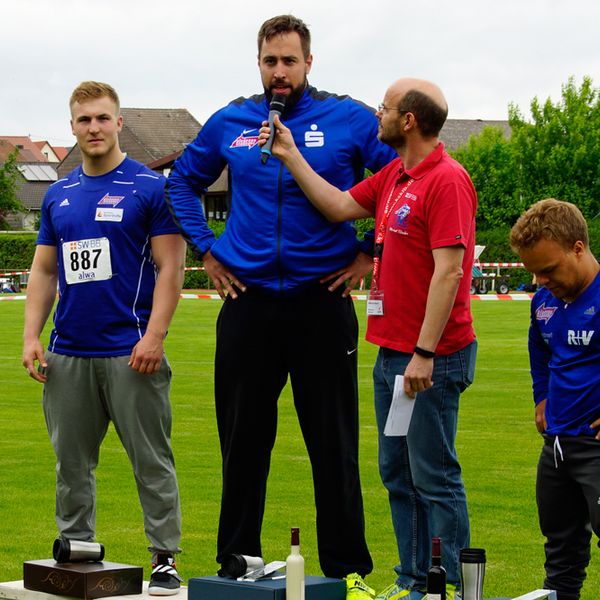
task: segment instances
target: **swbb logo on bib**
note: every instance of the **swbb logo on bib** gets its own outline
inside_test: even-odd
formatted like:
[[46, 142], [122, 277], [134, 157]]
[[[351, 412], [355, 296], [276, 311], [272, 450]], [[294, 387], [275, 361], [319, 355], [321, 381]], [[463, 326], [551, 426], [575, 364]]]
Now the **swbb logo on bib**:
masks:
[[106, 237], [64, 242], [62, 247], [64, 271], [67, 284], [76, 284], [91, 281], [109, 280], [112, 276], [110, 252], [110, 242]]

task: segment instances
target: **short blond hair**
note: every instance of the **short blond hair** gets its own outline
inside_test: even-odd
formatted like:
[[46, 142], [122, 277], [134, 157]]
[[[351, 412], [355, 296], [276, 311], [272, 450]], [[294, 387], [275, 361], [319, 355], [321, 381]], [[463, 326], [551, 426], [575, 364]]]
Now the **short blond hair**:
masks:
[[117, 93], [113, 87], [105, 83], [94, 81], [84, 81], [78, 85], [72, 93], [69, 102], [69, 106], [71, 110], [76, 102], [82, 103], [94, 99], [105, 97], [107, 97], [115, 103], [117, 115], [120, 111], [120, 101]]
[[518, 253], [520, 249], [529, 249], [542, 239], [556, 242], [566, 249], [571, 249], [576, 242], [580, 241], [589, 247], [589, 237], [587, 224], [585, 219], [578, 207], [571, 203], [550, 198], [539, 201], [534, 204], [521, 215], [511, 230], [509, 239], [511, 247]]

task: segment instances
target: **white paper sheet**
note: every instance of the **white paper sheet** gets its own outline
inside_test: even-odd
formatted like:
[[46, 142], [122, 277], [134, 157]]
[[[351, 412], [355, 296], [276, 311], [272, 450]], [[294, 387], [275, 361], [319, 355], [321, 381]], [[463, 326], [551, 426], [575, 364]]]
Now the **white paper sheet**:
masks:
[[396, 375], [392, 400], [384, 430], [384, 436], [406, 436], [408, 431], [415, 403], [416, 402], [405, 394], [403, 384], [403, 376]]

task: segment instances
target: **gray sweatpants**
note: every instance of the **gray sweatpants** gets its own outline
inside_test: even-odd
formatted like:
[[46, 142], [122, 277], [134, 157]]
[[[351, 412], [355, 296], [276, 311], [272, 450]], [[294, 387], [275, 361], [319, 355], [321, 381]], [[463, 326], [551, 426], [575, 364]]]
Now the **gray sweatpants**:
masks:
[[150, 551], [178, 552], [181, 533], [181, 517], [178, 486], [170, 440], [172, 422], [169, 395], [171, 372], [167, 359], [163, 359], [159, 372], [151, 375], [138, 373], [126, 365], [130, 357], [89, 358], [73, 357], [47, 352], [47, 381], [44, 386], [43, 405], [48, 430], [57, 458], [56, 519], [60, 535], [67, 539], [90, 541], [94, 540], [96, 523], [95, 470], [98, 463], [100, 447], [111, 420], [131, 462], [143, 511], [145, 532], [151, 544]]

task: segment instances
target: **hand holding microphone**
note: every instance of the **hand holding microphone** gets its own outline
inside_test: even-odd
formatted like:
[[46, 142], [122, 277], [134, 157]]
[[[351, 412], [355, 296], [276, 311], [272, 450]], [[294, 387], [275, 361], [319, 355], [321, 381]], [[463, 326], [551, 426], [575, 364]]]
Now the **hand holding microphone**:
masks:
[[269, 134], [265, 142], [262, 143], [261, 154], [261, 160], [262, 164], [265, 164], [272, 153], [272, 146], [276, 130], [275, 129], [274, 122], [275, 116], [281, 116], [282, 113], [285, 107], [286, 100], [286, 96], [281, 94], [275, 94], [270, 103], [270, 108], [268, 118], [268, 122]]

